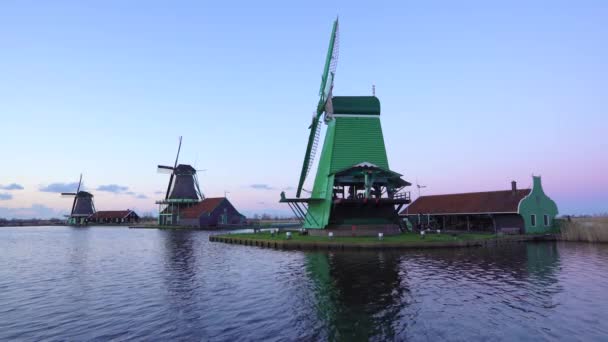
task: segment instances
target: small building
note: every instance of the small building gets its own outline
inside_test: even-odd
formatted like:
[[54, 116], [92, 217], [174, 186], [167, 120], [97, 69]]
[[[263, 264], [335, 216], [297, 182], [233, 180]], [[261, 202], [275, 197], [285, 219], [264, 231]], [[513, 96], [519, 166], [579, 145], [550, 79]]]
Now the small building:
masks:
[[517, 233], [540, 233], [548, 231], [553, 225], [553, 221], [558, 213], [558, 209], [554, 201], [545, 194], [541, 182], [541, 178], [534, 176], [532, 189], [517, 189], [516, 182], [512, 182], [511, 190], [440, 195], [422, 196], [418, 198], [399, 214], [415, 226], [431, 226], [435, 228], [451, 230], [466, 230]]
[[116, 211], [98, 211], [88, 217], [87, 221], [90, 223], [96, 223], [103, 224], [112, 223], [116, 224], [121, 223], [135, 223], [139, 221], [139, 217], [133, 210], [127, 209], [128, 210]]
[[205, 227], [213, 227], [233, 225], [235, 226], [245, 224], [246, 220], [245, 216], [239, 213], [226, 197], [219, 197], [217, 198], [206, 198], [200, 202], [182, 210], [180, 215], [178, 224], [182, 226]]

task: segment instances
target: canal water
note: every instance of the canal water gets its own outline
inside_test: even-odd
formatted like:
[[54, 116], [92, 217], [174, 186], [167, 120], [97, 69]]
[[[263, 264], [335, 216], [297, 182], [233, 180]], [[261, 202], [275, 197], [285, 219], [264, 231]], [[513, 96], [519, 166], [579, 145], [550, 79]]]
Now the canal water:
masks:
[[208, 242], [209, 232], [105, 228], [30, 227], [26, 228], [0, 228], [0, 340], [186, 340], [239, 341], [326, 340], [419, 340], [426, 341], [449, 340], [533, 340], [608, 341], [608, 245], [569, 243], [528, 243], [489, 249], [483, 248], [379, 252], [313, 252], [285, 251]]

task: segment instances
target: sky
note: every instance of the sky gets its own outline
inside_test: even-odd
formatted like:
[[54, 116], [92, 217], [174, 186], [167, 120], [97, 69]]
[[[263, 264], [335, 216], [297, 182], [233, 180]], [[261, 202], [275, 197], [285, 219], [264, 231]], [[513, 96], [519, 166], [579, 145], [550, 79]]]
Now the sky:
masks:
[[[333, 19], [340, 17], [340, 53], [333, 95], [370, 95], [373, 84], [382, 105], [382, 124], [390, 168], [412, 183], [425, 185], [422, 195], [508, 189], [512, 179], [522, 188], [531, 186], [533, 175], [541, 175], [546, 193], [557, 202], [561, 214], [596, 214], [608, 212], [608, 27], [608, 2], [604, 1], [304, 1], [59, 1], [45, 2], [8, 0], [0, 3], [0, 143], [2, 158], [0, 173], [0, 217], [49, 217], [67, 214], [72, 203], [57, 193], [74, 189], [81, 172], [85, 188], [94, 194], [97, 210], [134, 209], [141, 213], [156, 212], [155, 202], [166, 188], [169, 175], [156, 173], [156, 164], [173, 164], [179, 136], [184, 136], [180, 161], [199, 168], [201, 188], [207, 197], [227, 196], [240, 211], [248, 215], [256, 213], [289, 214], [289, 209], [278, 203], [280, 191], [287, 189], [288, 196], [295, 192], [308, 136], [308, 126], [318, 100], [318, 89]], [[305, 188], [311, 188], [312, 177], [308, 179]]]

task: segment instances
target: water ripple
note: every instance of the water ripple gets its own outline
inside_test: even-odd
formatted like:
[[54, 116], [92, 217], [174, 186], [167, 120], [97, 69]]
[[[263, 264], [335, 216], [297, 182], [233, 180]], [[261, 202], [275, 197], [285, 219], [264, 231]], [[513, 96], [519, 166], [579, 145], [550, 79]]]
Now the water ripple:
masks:
[[391, 252], [310, 252], [284, 251], [208, 242], [208, 232], [133, 230], [117, 228], [84, 228], [34, 227], [36, 228], [0, 228], [0, 340], [36, 341], [41, 340], [211, 340], [215, 341], [356, 340], [570, 340], [599, 341], [608, 336], [608, 323], [603, 319], [608, 309], [608, 246], [572, 243], [522, 244], [493, 248]]

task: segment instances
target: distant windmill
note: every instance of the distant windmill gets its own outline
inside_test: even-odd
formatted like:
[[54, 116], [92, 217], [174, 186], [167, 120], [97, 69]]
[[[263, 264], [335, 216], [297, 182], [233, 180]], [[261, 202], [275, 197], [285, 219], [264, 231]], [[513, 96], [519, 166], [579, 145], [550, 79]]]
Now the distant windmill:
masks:
[[418, 178], [416, 181], [416, 185], [418, 192], [418, 197], [422, 196], [421, 195], [421, 189], [428, 187], [424, 185], [420, 185], [418, 181]]
[[182, 137], [180, 135], [178, 149], [174, 165], [173, 167], [170, 166], [158, 165], [157, 171], [160, 173], [170, 173], [170, 178], [165, 195], [164, 200], [155, 202], [160, 205], [159, 210], [159, 225], [168, 225], [177, 224], [180, 219], [180, 214], [182, 210], [191, 206], [205, 199], [204, 194], [201, 192], [197, 175], [197, 170], [190, 165], [186, 164], [178, 164], [182, 141]]
[[202, 192], [201, 192], [197, 176], [197, 170], [190, 165], [186, 164], [178, 164], [179, 155], [181, 148], [182, 138], [180, 135], [177, 154], [174, 165], [173, 167], [161, 165], [158, 165], [157, 171], [160, 173], [168, 173], [171, 175], [169, 181], [165, 197], [165, 200], [176, 199], [182, 199], [201, 200], [205, 198]]
[[74, 197], [73, 203], [69, 217], [68, 222], [70, 224], [78, 225], [82, 224], [86, 224], [86, 219], [91, 215], [95, 213], [95, 209], [93, 201], [93, 196], [91, 193], [84, 191], [80, 191], [81, 186], [82, 182], [82, 175], [81, 173], [77, 189], [75, 193], [61, 193], [61, 197]]

